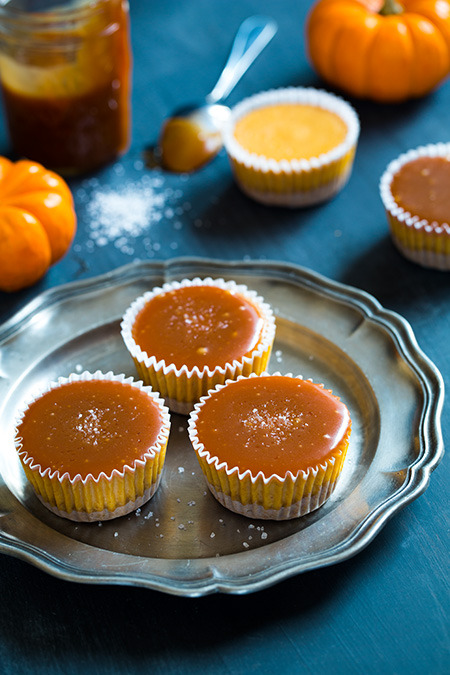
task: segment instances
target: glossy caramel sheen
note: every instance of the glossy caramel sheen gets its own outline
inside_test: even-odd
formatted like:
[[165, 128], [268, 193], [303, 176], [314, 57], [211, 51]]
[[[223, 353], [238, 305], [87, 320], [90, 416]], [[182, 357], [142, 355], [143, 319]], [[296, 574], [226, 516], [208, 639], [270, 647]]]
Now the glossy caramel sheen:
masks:
[[450, 158], [440, 157], [420, 157], [403, 165], [394, 176], [391, 186], [392, 195], [399, 206], [412, 215], [416, 215], [430, 223], [450, 224]]
[[132, 465], [136, 459], [141, 458], [155, 442], [161, 428], [162, 416], [157, 404], [145, 393], [128, 384], [108, 381], [78, 381], [63, 385], [46, 393], [31, 404], [19, 429], [19, 435], [23, 440], [23, 448], [43, 470], [48, 467], [53, 471], [58, 469], [61, 474], [68, 472], [72, 478], [79, 473], [83, 477], [92, 474], [95, 478], [102, 472], [108, 475], [115, 469], [121, 471], [125, 464]]
[[259, 108], [250, 112], [237, 121], [234, 132], [237, 142], [248, 152], [276, 160], [309, 159], [320, 156], [341, 144], [345, 139], [348, 130], [346, 124], [337, 114], [316, 106], [294, 103], [286, 103]]
[[168, 170], [181, 173], [190, 172], [199, 168], [209, 161], [218, 151], [222, 144], [221, 133], [209, 133], [197, 125], [192, 120], [180, 117], [172, 117], [164, 125], [160, 141], [162, 164]]
[[190, 369], [196, 366], [200, 368], [222, 366], [251, 352], [257, 344], [261, 331], [262, 320], [256, 308], [242, 296], [221, 288], [206, 285], [183, 287], [153, 296], [138, 314], [132, 329], [132, 335], [137, 344], [150, 356], [154, 356], [158, 361], [163, 359], [168, 364], [173, 363], [179, 368], [184, 364]]
[[284, 376], [268, 376], [242, 379], [231, 383], [213, 394], [200, 409], [197, 425], [198, 438], [212, 456], [217, 456], [221, 462], [226, 461], [229, 469], [238, 466], [241, 472], [249, 469], [254, 476], [261, 471], [267, 477], [273, 474], [284, 476], [288, 470], [295, 474], [300, 470], [306, 470], [331, 457], [345, 436], [350, 423], [349, 413], [345, 405], [336, 397], [319, 386], [308, 381]]

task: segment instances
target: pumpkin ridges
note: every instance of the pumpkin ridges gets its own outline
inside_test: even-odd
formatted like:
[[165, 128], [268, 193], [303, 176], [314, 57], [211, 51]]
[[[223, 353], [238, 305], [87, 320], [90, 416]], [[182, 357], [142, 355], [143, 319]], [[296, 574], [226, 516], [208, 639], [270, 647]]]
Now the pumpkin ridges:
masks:
[[0, 186], [0, 191], [3, 196], [27, 192], [47, 190], [53, 192], [58, 192], [68, 200], [73, 203], [73, 198], [70, 190], [65, 182], [61, 177], [35, 162], [28, 160], [20, 160], [11, 165], [11, 170], [5, 177]]
[[412, 13], [404, 14], [403, 21], [411, 33], [416, 54], [416, 64], [413, 70], [413, 81], [411, 89], [414, 96], [420, 96], [436, 85], [443, 79], [448, 71], [449, 65], [449, 54], [445, 40], [443, 36], [433, 24], [421, 16]]
[[[400, 13], [379, 15], [379, 11], [384, 4], [384, 0], [318, 0], [309, 13], [306, 34], [306, 42], [311, 62], [319, 74], [331, 84], [357, 96], [361, 96], [362, 67], [357, 62], [367, 54], [367, 77], [364, 96], [385, 103], [397, 102], [426, 94], [442, 81], [450, 68], [450, 64], [445, 66], [446, 58], [450, 63], [450, 0], [396, 0], [404, 9]], [[376, 35], [369, 49], [363, 46], [371, 43], [367, 36], [346, 45], [346, 36], [351, 36], [357, 24], [348, 20], [349, 13], [357, 6], [366, 19], [376, 17], [383, 39]], [[409, 17], [417, 13], [421, 18], [416, 27], [409, 29]], [[434, 26], [434, 46], [429, 38], [429, 25]], [[422, 58], [431, 65], [416, 66]], [[368, 30], [361, 19], [361, 34]], [[447, 43], [447, 56], [442, 48], [443, 42]], [[339, 35], [341, 26], [344, 32]]]
[[2, 178], [0, 185], [0, 194], [4, 198], [11, 194], [15, 194], [17, 190], [20, 190], [21, 184], [25, 178], [28, 170], [26, 167], [28, 160], [21, 160], [15, 163], [11, 162], [9, 167], [9, 171], [7, 170]]
[[441, 2], [441, 0], [408, 0], [407, 5], [409, 11], [424, 17], [428, 19], [438, 30], [446, 42], [450, 60], [450, 4]]
[[39, 192], [23, 193], [7, 197], [4, 203], [24, 210], [38, 220], [46, 233], [49, 240], [51, 251], [51, 259], [50, 264], [54, 264], [65, 254], [73, 239], [76, 227], [72, 209], [68, 207], [63, 196], [55, 192], [43, 191]]
[[0, 156], [0, 197], [2, 194], [2, 189], [1, 191], [2, 182], [11, 169], [13, 165], [13, 164], [9, 159]]
[[50, 265], [51, 253], [48, 238], [41, 225], [34, 217], [15, 207], [8, 206], [2, 209], [2, 226], [0, 230], [0, 290], [11, 292], [32, 284], [39, 280], [45, 273]]
[[76, 230], [76, 215], [73, 203], [73, 198], [68, 186], [62, 178], [38, 164], [27, 160], [21, 160], [15, 163], [0, 157], [0, 290], [11, 291], [18, 290], [34, 283], [47, 271], [48, 267], [62, 257], [69, 247]]
[[345, 11], [346, 19], [349, 12], [355, 12], [364, 14], [365, 10], [357, 0], [323, 0], [323, 4], [321, 3], [314, 8], [307, 19], [306, 30], [309, 36], [309, 56], [313, 65], [324, 78], [333, 81], [335, 71], [333, 58], [331, 56], [334, 52], [334, 47], [340, 31], [342, 27], [342, 12]]
[[[404, 25], [396, 17], [384, 17], [380, 23], [378, 32], [372, 44], [373, 49], [369, 55], [368, 66], [368, 79], [370, 83], [371, 96], [376, 100], [382, 101], [397, 102], [405, 99], [409, 95], [412, 80], [413, 44], [412, 38]], [[391, 84], [392, 79], [397, 85], [393, 91]]]
[[[376, 17], [370, 17], [352, 16], [348, 14], [345, 19], [334, 43], [334, 68], [333, 83], [355, 96], [362, 97], [366, 96], [367, 74], [367, 62], [368, 54], [379, 28], [379, 22]], [[346, 82], [346, 73], [350, 67], [353, 74], [351, 83]], [[366, 25], [366, 32], [361, 32], [361, 21]], [[353, 46], [351, 50], [347, 49], [349, 45]]]
[[333, 38], [334, 34], [339, 30], [339, 24], [333, 24], [326, 19], [322, 19], [320, 16], [316, 16], [313, 23], [307, 28], [309, 39], [309, 58], [314, 68], [326, 79], [331, 79], [332, 76], [330, 70], [332, 66], [332, 60], [331, 56], [332, 52]]

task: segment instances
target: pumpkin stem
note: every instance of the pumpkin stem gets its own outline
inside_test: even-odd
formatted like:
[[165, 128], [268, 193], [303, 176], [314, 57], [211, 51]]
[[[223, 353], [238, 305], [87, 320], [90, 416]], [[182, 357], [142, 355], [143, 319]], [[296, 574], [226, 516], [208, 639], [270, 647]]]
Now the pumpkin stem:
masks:
[[379, 14], [384, 16], [400, 14], [403, 13], [404, 10], [400, 3], [395, 0], [384, 0], [383, 6], [379, 12]]

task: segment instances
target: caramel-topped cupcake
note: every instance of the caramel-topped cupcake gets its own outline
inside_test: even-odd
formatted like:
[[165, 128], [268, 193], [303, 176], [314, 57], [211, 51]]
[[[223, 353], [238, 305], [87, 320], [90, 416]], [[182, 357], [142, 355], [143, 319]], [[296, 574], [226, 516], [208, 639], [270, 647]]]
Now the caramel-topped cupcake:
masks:
[[67, 378], [60, 378], [30, 402], [19, 416], [16, 433], [16, 447], [27, 477], [44, 505], [58, 515], [78, 521], [106, 520], [123, 515], [139, 507], [151, 498], [159, 485], [170, 428], [169, 414], [160, 397], [148, 387], [122, 375], [104, 374], [98, 371], [93, 374], [87, 372]]
[[250, 517], [273, 519], [287, 519], [301, 516], [321, 506], [333, 491], [342, 469], [349, 441], [351, 423], [348, 409], [338, 398], [319, 384], [286, 374], [263, 375], [242, 378], [215, 388], [195, 406], [189, 421], [189, 435], [212, 494], [227, 508]]
[[345, 184], [350, 175], [359, 134], [359, 121], [352, 107], [342, 99], [329, 93], [311, 88], [289, 88], [263, 92], [244, 100], [234, 108], [224, 133], [224, 142], [237, 183], [246, 194], [263, 203], [286, 206], [305, 206], [321, 202], [336, 194]]
[[264, 155], [277, 161], [288, 160], [295, 160], [300, 157], [307, 160], [324, 154], [343, 143], [348, 132], [348, 128], [342, 117], [331, 111], [317, 106], [294, 102], [292, 103], [280, 103], [253, 109], [237, 121], [234, 130], [234, 136], [237, 142], [249, 152], [258, 155]]
[[136, 300], [127, 311], [122, 322], [122, 333], [125, 343], [135, 362], [139, 375], [161, 393], [171, 410], [187, 414], [199, 398], [218, 383], [254, 372], [262, 372], [267, 365], [275, 333], [275, 323], [272, 310], [254, 291], [228, 280], [198, 279], [170, 283], [145, 294]]
[[390, 226], [393, 242], [405, 257], [424, 266], [445, 270], [450, 268], [450, 144], [440, 144], [423, 146], [405, 153], [389, 164], [381, 179], [380, 190]]

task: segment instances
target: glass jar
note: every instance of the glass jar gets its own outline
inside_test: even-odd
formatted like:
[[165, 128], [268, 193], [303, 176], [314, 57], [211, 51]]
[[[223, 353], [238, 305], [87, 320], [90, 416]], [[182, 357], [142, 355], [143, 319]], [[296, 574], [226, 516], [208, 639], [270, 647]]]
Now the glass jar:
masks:
[[65, 175], [85, 173], [111, 161], [128, 149], [130, 134], [130, 92], [131, 62], [128, 8], [127, 0], [82, 0], [52, 3], [48, 0], [10, 0], [0, 7], [0, 78], [4, 104], [12, 145], [18, 155], [41, 163], [45, 166]]

